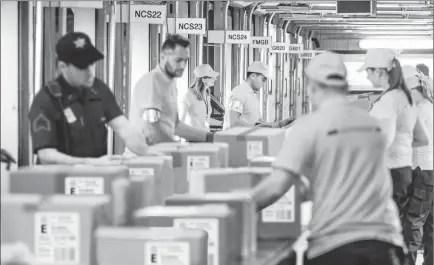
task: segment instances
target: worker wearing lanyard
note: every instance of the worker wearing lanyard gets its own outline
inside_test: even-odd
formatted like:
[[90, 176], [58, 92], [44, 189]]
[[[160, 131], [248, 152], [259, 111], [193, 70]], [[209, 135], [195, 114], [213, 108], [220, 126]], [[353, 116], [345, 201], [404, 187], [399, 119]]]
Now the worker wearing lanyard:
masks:
[[194, 83], [187, 92], [182, 103], [180, 113], [180, 120], [193, 127], [209, 131], [210, 129], [210, 117], [212, 112], [210, 96], [210, 90], [219, 74], [212, 69], [210, 65], [206, 64], [203, 64], [196, 67], [193, 72], [196, 78]]
[[89, 38], [85, 33], [73, 32], [65, 35], [57, 42], [56, 51], [60, 74], [56, 79], [49, 82], [37, 93], [32, 103], [29, 114], [33, 149], [34, 153], [38, 155], [38, 163], [49, 164], [115, 164], [119, 162], [109, 160], [107, 156], [107, 131], [106, 124], [125, 141], [126, 145], [137, 155], [147, 155], [147, 147], [146, 140], [125, 117], [120, 109], [113, 94], [104, 82], [93, 76], [91, 69], [96, 61], [105, 58], [92, 44]]
[[409, 66], [403, 66], [403, 72], [406, 85], [412, 91], [412, 95], [415, 102], [418, 116], [428, 129], [429, 133], [429, 145], [419, 147], [413, 145], [413, 179], [410, 192], [408, 204], [408, 209], [404, 217], [403, 224], [404, 238], [409, 250], [409, 265], [415, 265], [419, 248], [422, 246], [424, 250], [424, 265], [433, 265], [433, 204], [434, 196], [433, 187], [434, 183], [433, 172], [433, 92], [432, 84], [428, 77], [418, 71], [415, 67]]
[[176, 78], [182, 76], [190, 56], [190, 44], [189, 40], [177, 34], [168, 35], [162, 46], [161, 53], [161, 57], [159, 65], [150, 72], [142, 76], [137, 83], [134, 88], [130, 111], [130, 119], [143, 133], [147, 139], [148, 144], [152, 145], [158, 143], [175, 141], [174, 135], [184, 138], [188, 141], [200, 142], [213, 141], [213, 133], [205, 130], [192, 127], [179, 120], [178, 112]]
[[421, 145], [427, 145], [429, 140], [427, 129], [417, 118], [417, 111], [410, 91], [405, 84], [401, 67], [399, 62], [395, 57], [395, 51], [388, 49], [373, 49], [367, 51], [365, 61], [360, 71], [366, 71], [368, 78], [375, 88], [383, 88], [384, 92], [379, 96], [373, 104], [370, 114], [378, 119], [383, 131], [387, 137], [387, 144], [386, 165], [390, 170], [393, 183], [393, 196], [402, 217], [404, 213], [404, 208], [408, 198], [408, 189], [412, 181], [412, 144], [417, 143]]
[[[348, 88], [346, 67], [341, 56], [329, 51], [315, 57], [309, 64], [305, 71], [309, 93], [313, 105], [317, 110], [296, 120], [289, 131], [286, 139], [273, 165], [274, 170], [268, 178], [263, 180], [253, 191], [253, 196], [259, 210], [266, 208], [285, 194], [291, 186], [297, 183], [302, 186], [301, 176], [307, 177], [312, 185], [310, 192], [313, 201], [312, 219], [307, 228], [309, 232], [307, 252], [304, 261], [305, 265], [366, 265], [397, 265], [404, 259], [403, 240], [400, 230], [399, 215], [392, 198], [392, 185], [384, 159], [386, 143], [377, 120], [347, 100], [346, 95]], [[288, 261], [284, 264], [293, 264], [293, 261]]]
[[269, 123], [263, 122], [261, 118], [261, 110], [260, 112], [261, 105], [258, 93], [269, 77], [268, 65], [258, 61], [254, 61], [248, 68], [247, 73], [247, 79], [241, 84], [233, 89], [230, 94], [228, 104], [226, 110], [223, 128], [224, 130], [229, 128], [238, 126], [247, 127], [255, 127], [253, 126], [280, 128], [288, 125], [295, 119], [291, 118], [286, 120]]

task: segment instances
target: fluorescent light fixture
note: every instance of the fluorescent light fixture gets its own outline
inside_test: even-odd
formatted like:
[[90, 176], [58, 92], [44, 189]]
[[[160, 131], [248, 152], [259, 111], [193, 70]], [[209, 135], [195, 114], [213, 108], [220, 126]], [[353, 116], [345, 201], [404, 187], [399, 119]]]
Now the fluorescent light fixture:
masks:
[[414, 49], [418, 50], [419, 49], [424, 50], [429, 49], [433, 49], [433, 43], [432, 39], [422, 39], [418, 40], [412, 39], [364, 39], [359, 41], [359, 47], [362, 49], [385, 48], [394, 49]]

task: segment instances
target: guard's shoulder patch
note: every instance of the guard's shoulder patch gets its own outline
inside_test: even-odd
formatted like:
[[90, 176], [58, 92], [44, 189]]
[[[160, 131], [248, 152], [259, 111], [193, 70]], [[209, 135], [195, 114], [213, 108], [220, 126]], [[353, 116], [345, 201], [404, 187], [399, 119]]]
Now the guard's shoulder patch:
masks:
[[51, 132], [51, 124], [50, 120], [46, 117], [44, 113], [40, 113], [33, 121], [32, 128], [34, 132], [45, 131], [49, 132], [50, 130]]

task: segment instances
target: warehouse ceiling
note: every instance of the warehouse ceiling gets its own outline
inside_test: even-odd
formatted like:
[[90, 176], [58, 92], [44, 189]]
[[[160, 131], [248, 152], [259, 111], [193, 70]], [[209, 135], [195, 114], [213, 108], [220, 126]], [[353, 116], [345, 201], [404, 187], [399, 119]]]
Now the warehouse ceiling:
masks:
[[433, 1], [376, 1], [376, 6], [374, 3], [373, 14], [363, 15], [341, 15], [336, 13], [336, 1], [234, 1], [235, 5], [243, 6], [245, 7], [254, 4], [258, 4], [256, 11], [257, 14], [275, 14], [273, 17], [291, 21], [292, 27], [300, 27], [304, 30], [313, 31], [323, 35], [344, 34], [350, 36], [379, 35], [418, 36], [432, 38], [433, 30]]

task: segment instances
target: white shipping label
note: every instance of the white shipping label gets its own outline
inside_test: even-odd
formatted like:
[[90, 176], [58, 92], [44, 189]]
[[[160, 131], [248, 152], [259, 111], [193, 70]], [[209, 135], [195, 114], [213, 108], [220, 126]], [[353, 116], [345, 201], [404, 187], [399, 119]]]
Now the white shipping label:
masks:
[[190, 246], [188, 242], [159, 241], [150, 241], [145, 243], [145, 265], [190, 265]]
[[104, 179], [101, 177], [67, 177], [65, 180], [65, 194], [68, 195], [104, 195]]
[[191, 180], [190, 179], [190, 174], [192, 170], [201, 169], [206, 169], [210, 168], [210, 157], [208, 156], [188, 156], [187, 159], [187, 181]]
[[195, 219], [179, 218], [174, 220], [174, 227], [185, 229], [200, 229], [205, 230], [208, 234], [208, 265], [219, 265], [219, 223], [218, 219], [205, 219], [207, 218], [199, 219]]
[[38, 263], [63, 264], [78, 264], [80, 261], [80, 217], [78, 213], [43, 212], [35, 212], [35, 257]]
[[288, 191], [282, 198], [272, 205], [262, 210], [262, 221], [265, 223], [273, 222], [274, 223], [290, 223], [295, 221], [295, 188], [293, 185]]
[[247, 159], [250, 160], [260, 156], [263, 156], [263, 142], [261, 141], [247, 141]]
[[152, 176], [156, 173], [155, 172], [154, 168], [130, 168], [129, 171], [130, 176]]

